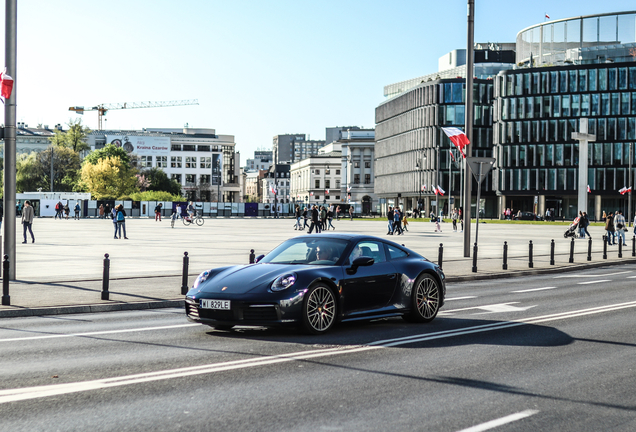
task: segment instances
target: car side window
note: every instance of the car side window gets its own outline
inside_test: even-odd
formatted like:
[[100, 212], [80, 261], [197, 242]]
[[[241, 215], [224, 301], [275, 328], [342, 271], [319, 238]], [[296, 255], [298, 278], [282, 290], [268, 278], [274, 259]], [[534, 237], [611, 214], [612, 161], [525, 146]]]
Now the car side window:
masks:
[[408, 254], [404, 251], [400, 249], [390, 245], [387, 245], [388, 254], [390, 260], [394, 260], [404, 258], [408, 256]]
[[366, 256], [370, 257], [374, 259], [375, 263], [384, 262], [386, 261], [385, 251], [382, 243], [373, 241], [360, 241], [354, 248], [349, 257], [348, 263], [351, 264], [357, 258], [361, 256]]

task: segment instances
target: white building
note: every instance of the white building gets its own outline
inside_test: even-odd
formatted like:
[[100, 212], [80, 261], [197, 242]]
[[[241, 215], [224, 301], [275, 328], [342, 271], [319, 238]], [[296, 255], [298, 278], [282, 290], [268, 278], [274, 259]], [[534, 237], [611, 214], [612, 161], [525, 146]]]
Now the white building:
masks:
[[290, 167], [290, 194], [293, 202], [312, 205], [317, 204], [339, 204], [345, 201], [341, 191], [341, 152], [339, 143], [332, 143], [319, 149], [318, 154], [294, 163]]
[[[343, 132], [340, 140], [333, 143], [341, 146], [343, 176], [341, 193], [344, 198], [356, 205], [356, 213], [369, 214], [379, 212], [379, 201], [374, 191], [375, 165], [375, 131], [371, 129], [362, 129]], [[349, 198], [344, 191], [349, 191]]]

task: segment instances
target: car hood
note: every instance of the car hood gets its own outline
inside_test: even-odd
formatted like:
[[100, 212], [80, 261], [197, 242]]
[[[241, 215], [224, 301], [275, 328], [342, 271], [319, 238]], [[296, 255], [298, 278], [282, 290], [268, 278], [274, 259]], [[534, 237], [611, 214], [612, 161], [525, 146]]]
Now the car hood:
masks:
[[248, 293], [254, 291], [261, 291], [268, 288], [271, 283], [278, 277], [293, 272], [298, 272], [310, 268], [316, 268], [320, 266], [298, 265], [274, 264], [268, 264], [263, 263], [243, 266], [236, 266], [225, 269], [200, 285], [200, 292], [207, 293], [242, 294]]

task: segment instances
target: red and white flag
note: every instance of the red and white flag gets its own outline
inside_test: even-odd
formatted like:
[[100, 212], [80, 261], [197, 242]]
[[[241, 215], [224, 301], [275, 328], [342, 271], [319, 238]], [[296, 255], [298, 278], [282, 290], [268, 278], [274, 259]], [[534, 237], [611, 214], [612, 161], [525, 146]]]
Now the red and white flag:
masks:
[[351, 186], [350, 186], [348, 187], [347, 188], [347, 192], [351, 192]]
[[441, 188], [442, 187], [438, 185], [437, 188], [438, 192], [442, 197], [445, 193], [445, 191]]
[[423, 193], [426, 189], [426, 185], [424, 184], [425, 185], [421, 185], [421, 190]]
[[437, 195], [439, 193], [436, 187], [434, 185], [433, 190], [434, 194]]
[[4, 103], [4, 100], [9, 99], [11, 95], [14, 83], [13, 78], [7, 74], [6, 67], [3, 72], [0, 76], [0, 94], [2, 98], [2, 102]]
[[325, 192], [326, 195], [329, 195], [329, 189], [326, 189]]
[[550, 19], [550, 17], [546, 12], [545, 14], [545, 18]]
[[590, 193], [591, 193], [591, 190], [589, 185], [587, 185], [587, 192]]
[[270, 190], [272, 194], [276, 194], [277, 192], [277, 191], [274, 185], [271, 185]]
[[314, 192], [310, 192], [310, 196], [314, 196]]
[[449, 148], [449, 152], [452, 160], [454, 163], [456, 160], [454, 155], [451, 148], [450, 150]]
[[631, 187], [627, 188], [628, 187], [624, 187], [619, 190], [619, 192], [622, 196], [623, 195], [627, 193], [631, 192]]
[[459, 129], [455, 127], [445, 127], [447, 128], [441, 127], [444, 132], [458, 149], [464, 158], [466, 158], [463, 148], [470, 143], [465, 133]]

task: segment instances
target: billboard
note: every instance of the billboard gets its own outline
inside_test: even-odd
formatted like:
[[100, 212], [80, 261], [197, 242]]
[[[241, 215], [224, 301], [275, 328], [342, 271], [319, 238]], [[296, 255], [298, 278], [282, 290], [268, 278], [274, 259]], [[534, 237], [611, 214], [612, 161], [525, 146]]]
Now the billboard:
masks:
[[138, 155], [169, 155], [171, 147], [170, 137], [156, 137], [123, 135], [106, 135], [106, 143], [115, 145], [117, 147], [121, 147], [129, 153], [134, 153]]

